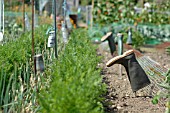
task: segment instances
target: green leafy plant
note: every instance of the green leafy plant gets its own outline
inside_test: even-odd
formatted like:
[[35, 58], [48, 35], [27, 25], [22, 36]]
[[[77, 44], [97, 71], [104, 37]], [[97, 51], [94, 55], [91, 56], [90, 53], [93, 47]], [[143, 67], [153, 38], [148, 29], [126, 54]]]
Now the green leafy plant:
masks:
[[[33, 62], [31, 59], [31, 50], [32, 52], [31, 45], [31, 32], [26, 32], [14, 40], [9, 41], [1, 46], [0, 51], [1, 55], [0, 56], [0, 87], [0, 112], [1, 110], [5, 113], [10, 112], [34, 112], [40, 107], [37, 103], [37, 89], [39, 89], [45, 85], [49, 81], [48, 76], [44, 73], [42, 76], [38, 75], [34, 76], [33, 69]], [[35, 37], [35, 47], [36, 49], [35, 54], [42, 53], [44, 57], [45, 66], [49, 67], [50, 64], [52, 59], [50, 57], [51, 55], [49, 51], [46, 47], [46, 42], [47, 36], [45, 35], [48, 25], [43, 25], [36, 29], [34, 39]], [[41, 81], [37, 81], [38, 77]], [[46, 68], [48, 74], [48, 69], [50, 68]]]
[[103, 25], [108, 24], [115, 22], [132, 23], [151, 23], [159, 25], [162, 24], [170, 24], [170, 18], [169, 20], [170, 15], [168, 12], [170, 9], [170, 1], [167, 1], [157, 4], [154, 2], [150, 2], [151, 6], [149, 9], [142, 9], [140, 13], [136, 13], [134, 9], [135, 6], [137, 6], [137, 4], [135, 0], [125, 0], [127, 1], [119, 0], [95, 0], [94, 8], [93, 12], [94, 16], [94, 21]]
[[[131, 33], [132, 31], [132, 45], [135, 49], [139, 49], [141, 46], [145, 44], [145, 41], [146, 39], [137, 29], [133, 28], [132, 29]], [[128, 33], [127, 28], [122, 31], [122, 32], [124, 35], [124, 40], [123, 40], [125, 44], [126, 42], [128, 37]]]
[[65, 49], [60, 55], [57, 60], [52, 67], [53, 71], [51, 74], [52, 78], [52, 81], [49, 87], [42, 90], [41, 91], [39, 97], [39, 102], [42, 107], [42, 108], [41, 112], [45, 112], [54, 113], [54, 112], [61, 113], [102, 113], [103, 111], [103, 107], [101, 103], [102, 99], [101, 95], [105, 93], [106, 88], [104, 84], [102, 82], [102, 78], [100, 75], [100, 69], [97, 69], [97, 65], [100, 60], [100, 58], [96, 56], [96, 47], [92, 46], [91, 42], [89, 39], [88, 34], [86, 30], [75, 30], [71, 35], [69, 42], [66, 47]]

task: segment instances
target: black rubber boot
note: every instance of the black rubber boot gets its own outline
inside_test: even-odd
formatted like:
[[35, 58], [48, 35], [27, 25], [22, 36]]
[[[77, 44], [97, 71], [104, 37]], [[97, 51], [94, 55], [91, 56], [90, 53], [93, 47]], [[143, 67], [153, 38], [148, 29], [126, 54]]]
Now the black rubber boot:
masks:
[[114, 40], [112, 33], [113, 32], [108, 32], [106, 35], [101, 38], [102, 43], [103, 42], [107, 40], [108, 40], [110, 51], [112, 56], [114, 56], [114, 51], [116, 50], [116, 46]]
[[149, 79], [144, 71], [136, 59], [135, 55], [133, 51], [134, 50], [130, 50], [126, 52], [122, 55], [115, 57], [108, 61], [106, 65], [109, 67], [115, 64], [121, 64], [125, 67], [128, 77], [129, 80], [131, 85], [132, 91], [135, 92], [150, 84], [150, 83]]

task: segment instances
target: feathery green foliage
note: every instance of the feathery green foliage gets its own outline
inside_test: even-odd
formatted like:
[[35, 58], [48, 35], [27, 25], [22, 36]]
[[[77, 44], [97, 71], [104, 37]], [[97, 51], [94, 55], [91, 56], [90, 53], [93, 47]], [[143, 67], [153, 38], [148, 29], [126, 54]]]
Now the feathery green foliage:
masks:
[[51, 85], [46, 89], [42, 90], [39, 96], [40, 103], [42, 107], [42, 112], [55, 113], [102, 113], [103, 111], [103, 107], [101, 103], [102, 99], [101, 95], [105, 93], [105, 86], [102, 82], [102, 78], [100, 75], [100, 69], [97, 68], [98, 63], [100, 59], [96, 54], [96, 49], [91, 43], [88, 39], [87, 31], [85, 30], [75, 30], [72, 34], [70, 38], [69, 42], [65, 49], [65, 51], [61, 54], [57, 60], [55, 65], [53, 66], [53, 70], [52, 77], [53, 77]]

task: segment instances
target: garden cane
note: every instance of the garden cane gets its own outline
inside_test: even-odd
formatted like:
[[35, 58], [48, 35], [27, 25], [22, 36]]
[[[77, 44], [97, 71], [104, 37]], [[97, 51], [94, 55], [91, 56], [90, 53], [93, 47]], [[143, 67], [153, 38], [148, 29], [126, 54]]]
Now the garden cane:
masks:
[[54, 5], [54, 28], [55, 34], [54, 32], [55, 35], [54, 36], [55, 48], [54, 46], [55, 53], [55, 57], [58, 58], [57, 45], [57, 37], [56, 32], [57, 34], [57, 30], [56, 23], [57, 25], [56, 18], [56, 0], [53, 1]]

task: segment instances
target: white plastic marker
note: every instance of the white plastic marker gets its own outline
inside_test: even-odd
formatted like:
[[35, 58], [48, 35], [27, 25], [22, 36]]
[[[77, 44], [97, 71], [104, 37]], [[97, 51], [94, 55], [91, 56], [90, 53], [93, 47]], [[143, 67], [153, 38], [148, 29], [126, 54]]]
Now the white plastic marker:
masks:
[[0, 32], [0, 43], [3, 39], [3, 34], [4, 33]]
[[4, 29], [4, 0], [0, 0], [0, 43], [3, 39]]

